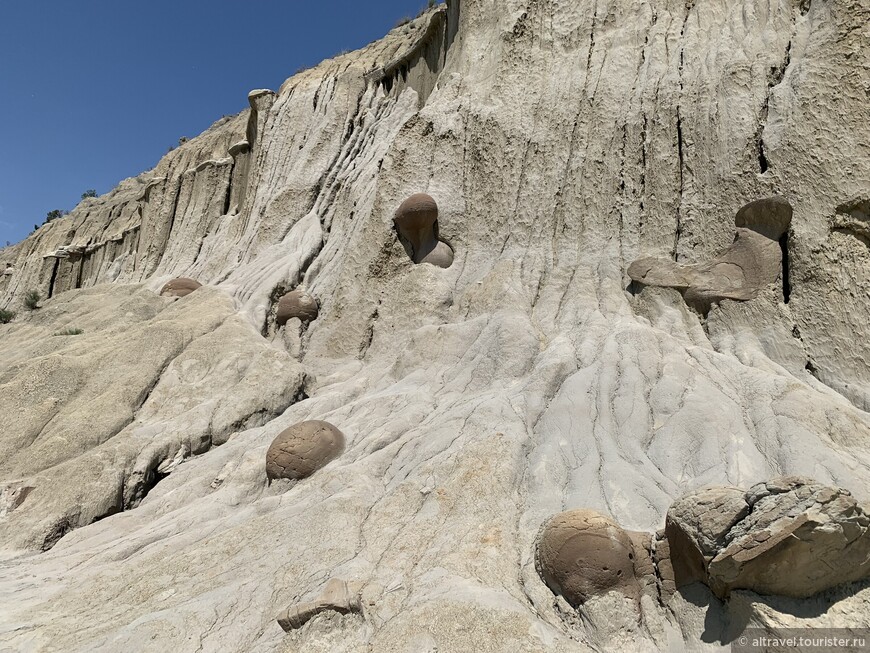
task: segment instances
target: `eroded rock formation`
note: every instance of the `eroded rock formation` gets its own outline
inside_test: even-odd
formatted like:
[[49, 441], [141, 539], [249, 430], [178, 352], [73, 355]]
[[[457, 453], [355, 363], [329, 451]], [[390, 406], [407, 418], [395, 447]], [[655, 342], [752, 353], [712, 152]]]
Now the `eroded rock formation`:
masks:
[[287, 632], [298, 629], [319, 614], [330, 611], [342, 614], [361, 612], [361, 604], [358, 594], [352, 593], [344, 580], [334, 578], [329, 580], [318, 596], [310, 601], [293, 604], [278, 615], [277, 620], [280, 626]]
[[[866, 0], [665, 3], [450, 0], [371, 44], [294, 75], [273, 92], [254, 92], [241, 114], [220, 120], [140, 174], [0, 252], [16, 270], [0, 293], [0, 305], [20, 314], [0, 329], [0, 486], [36, 488], [0, 522], [0, 649], [102, 652], [477, 650], [484, 632], [488, 647], [510, 651], [722, 650], [742, 625], [847, 627], [866, 617], [870, 593], [865, 580], [802, 599], [733, 590], [726, 602], [697, 582], [674, 591], [665, 535], [640, 545], [632, 534], [660, 529], [671, 504], [686, 492], [710, 485], [746, 487], [782, 474], [812, 476], [825, 486], [851, 488], [860, 503], [870, 487], [870, 248], [839, 220], [860, 220], [869, 174], [866, 72], [870, 67]], [[721, 301], [703, 320], [673, 287], [627, 292], [629, 263], [651, 252], [682, 264], [712, 261], [735, 242], [734, 210], [757, 197], [784, 196], [795, 211], [785, 247], [790, 297], [776, 280], [750, 301]], [[535, 537], [546, 519], [576, 505], [607, 515], [656, 560], [662, 595], [650, 596], [644, 574], [639, 603], [614, 590], [572, 609], [541, 580], [534, 565]], [[300, 421], [327, 420], [353, 436], [353, 448], [302, 483], [265, 483], [263, 458], [275, 434]], [[422, 188], [438, 201], [440, 231], [456, 257], [449, 269], [413, 264], [396, 237], [395, 209]], [[327, 612], [287, 634], [273, 619], [288, 603], [333, 577], [358, 581], [366, 619]], [[319, 316], [305, 328], [272, 331], [276, 289], [301, 288], [321, 301]], [[179, 303], [158, 298], [159, 282], [183, 275], [206, 285]], [[774, 255], [774, 240], [747, 228], [738, 240]], [[37, 313], [19, 310], [29, 289], [47, 298]], [[50, 337], [66, 327], [85, 331], [74, 339]], [[50, 257], [66, 246], [81, 249], [79, 257]]]
[[287, 321], [293, 318], [299, 319], [301, 322], [306, 323], [316, 319], [319, 311], [319, 307], [316, 299], [302, 289], [297, 289], [283, 295], [278, 302], [275, 315], [276, 323], [281, 326], [285, 325]]
[[686, 302], [706, 315], [711, 305], [726, 299], [745, 301], [754, 299], [761, 290], [781, 278], [783, 255], [779, 240], [788, 230], [792, 217], [792, 208], [784, 198], [773, 197], [755, 201], [741, 208], [735, 218], [736, 234], [733, 244], [706, 264], [680, 264], [670, 259], [646, 257], [634, 261], [628, 269], [629, 276], [635, 281], [644, 285], [672, 287], [681, 292]]
[[628, 534], [611, 520], [594, 511], [579, 509], [556, 515], [544, 525], [536, 543], [536, 567], [543, 580], [554, 593], [561, 595], [573, 606], [579, 606], [591, 597], [617, 591], [632, 599], [639, 599], [639, 586], [635, 573], [634, 563], [635, 557], [634, 546]]
[[443, 268], [450, 267], [453, 261], [453, 252], [449, 245], [438, 238], [438, 207], [434, 199], [426, 194], [420, 193], [411, 196], [401, 203], [395, 214], [394, 220], [399, 236], [407, 250], [409, 256], [416, 264], [427, 263]]
[[282, 479], [300, 480], [306, 478], [340, 455], [344, 451], [345, 442], [344, 435], [333, 425], [323, 421], [313, 420], [296, 424], [281, 432], [272, 442], [266, 454], [266, 473], [269, 480]]
[[870, 577], [870, 514], [845, 489], [832, 487], [802, 477], [784, 477], [757, 484], [745, 492], [731, 487], [706, 488], [681, 498], [668, 511], [666, 531], [678, 586], [699, 579], [722, 598], [737, 589], [747, 589], [762, 594], [805, 598], [844, 583]]
[[181, 277], [171, 280], [164, 285], [160, 292], [161, 296], [176, 297], [180, 298], [189, 295], [203, 285], [195, 280]]

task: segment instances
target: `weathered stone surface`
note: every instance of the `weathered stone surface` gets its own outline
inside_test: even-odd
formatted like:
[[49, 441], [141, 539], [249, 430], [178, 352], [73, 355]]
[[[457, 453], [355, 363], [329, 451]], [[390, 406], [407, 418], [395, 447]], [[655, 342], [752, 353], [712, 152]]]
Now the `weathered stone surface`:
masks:
[[316, 298], [301, 289], [297, 289], [283, 295], [278, 302], [275, 315], [277, 324], [281, 326], [285, 325], [289, 319], [296, 318], [305, 323], [317, 319], [319, 308]]
[[345, 442], [344, 435], [333, 425], [323, 421], [313, 420], [296, 424], [281, 432], [273, 441], [266, 454], [266, 475], [271, 480], [282, 478], [294, 480], [298, 480], [306, 478], [340, 455], [344, 451]]
[[638, 599], [640, 589], [635, 572], [635, 555], [632, 540], [622, 528], [606, 517], [594, 511], [579, 509], [557, 514], [543, 526], [536, 543], [535, 564], [542, 579], [553, 592], [562, 596], [573, 606], [579, 606], [592, 597], [616, 591], [634, 599]]
[[401, 238], [409, 249], [408, 254], [415, 263], [429, 263], [438, 267], [447, 268], [452, 264], [454, 256], [451, 247], [439, 239], [438, 232], [438, 205], [430, 195], [419, 193], [411, 196], [404, 201], [395, 212], [394, 222]]
[[[237, 432], [256, 427], [280, 415], [296, 399], [305, 378], [301, 366], [284, 353], [269, 346], [248, 321], [237, 315], [232, 300], [223, 292], [205, 287], [190, 296], [185, 305], [166, 301], [141, 286], [110, 286], [72, 292], [47, 302], [43, 309], [4, 335], [4, 353], [0, 365], [0, 486], [37, 488], [0, 523], [0, 551], [50, 548], [69, 533], [98, 519], [140, 504], [160, 479], [176, 473], [179, 464], [227, 442]], [[50, 334], [67, 327], [79, 327], [85, 332], [75, 338], [49, 338]]]
[[203, 285], [195, 280], [187, 278], [177, 278], [170, 281], [164, 285], [160, 292], [161, 296], [178, 297], [185, 297]]
[[732, 488], [706, 488], [681, 498], [669, 509], [666, 531], [678, 586], [694, 580], [705, 581], [717, 595], [725, 597], [735, 589], [748, 589], [761, 594], [806, 598], [842, 583], [859, 580], [870, 576], [870, 516], [846, 489], [830, 487], [802, 477], [783, 477], [755, 485], [745, 493]]
[[280, 626], [287, 632], [300, 628], [315, 616], [324, 612], [331, 611], [343, 614], [354, 612], [361, 612], [362, 608], [358, 594], [352, 593], [344, 580], [333, 577], [324, 587], [320, 594], [313, 600], [291, 605], [278, 615], [277, 620]]

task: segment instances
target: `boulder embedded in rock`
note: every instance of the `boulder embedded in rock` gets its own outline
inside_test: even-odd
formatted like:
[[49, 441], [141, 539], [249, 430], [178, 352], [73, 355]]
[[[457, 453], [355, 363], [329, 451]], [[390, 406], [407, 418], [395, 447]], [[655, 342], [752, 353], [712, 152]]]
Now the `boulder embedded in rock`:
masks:
[[721, 598], [736, 589], [746, 589], [762, 594], [805, 598], [840, 584], [866, 578], [870, 573], [870, 516], [846, 489], [826, 486], [811, 479], [796, 477], [781, 477], [754, 486], [743, 494], [734, 488], [706, 488], [685, 496], [673, 504], [668, 512], [666, 529], [677, 586], [697, 580], [704, 582]]
[[416, 264], [427, 263], [443, 268], [448, 268], [452, 264], [454, 256], [451, 247], [438, 238], [438, 205], [430, 195], [420, 193], [411, 196], [402, 203], [395, 213], [394, 220], [397, 230], [411, 258]]
[[266, 459], [266, 472], [269, 480], [282, 478], [298, 480], [308, 477], [341, 454], [344, 450], [345, 440], [341, 431], [327, 422], [315, 420], [297, 423], [282, 432], [274, 439], [267, 452]]
[[350, 591], [346, 582], [337, 578], [333, 578], [325, 586], [318, 597], [314, 600], [295, 604], [288, 607], [278, 615], [277, 620], [282, 629], [288, 632], [300, 628], [312, 618], [325, 611], [332, 611], [342, 614], [361, 611], [361, 603], [358, 595]]
[[792, 208], [786, 200], [780, 197], [770, 197], [751, 202], [740, 209], [735, 217], [736, 233], [734, 242], [724, 251], [707, 263], [684, 265], [670, 259], [655, 257], [640, 257], [629, 266], [628, 273], [632, 280], [644, 285], [671, 287], [682, 292], [686, 303], [705, 315], [712, 305], [725, 299], [747, 301], [755, 298], [761, 290], [778, 279], [782, 270], [782, 252], [779, 239], [789, 228], [792, 216]]
[[190, 278], [176, 278], [164, 285], [160, 293], [161, 296], [177, 297], [184, 297], [201, 287], [202, 284]]
[[635, 573], [635, 555], [633, 543], [628, 533], [610, 519], [592, 510], [578, 509], [561, 513], [551, 518], [542, 528], [538, 536], [536, 548], [536, 567], [540, 576], [554, 593], [562, 596], [573, 606], [577, 607], [596, 595], [602, 595], [612, 591], [617, 591], [632, 599], [639, 599], [640, 588]]
[[297, 318], [304, 323], [315, 320], [319, 312], [319, 308], [317, 300], [311, 295], [300, 289], [297, 289], [285, 294], [279, 299], [276, 312], [276, 321], [279, 326], [285, 325], [287, 321], [293, 318]]

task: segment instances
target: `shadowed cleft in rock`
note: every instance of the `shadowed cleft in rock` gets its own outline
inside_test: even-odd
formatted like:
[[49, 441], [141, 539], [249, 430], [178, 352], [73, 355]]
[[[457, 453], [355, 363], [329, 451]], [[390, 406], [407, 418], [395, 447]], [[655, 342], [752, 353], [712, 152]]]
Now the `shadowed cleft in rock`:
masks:
[[300, 480], [308, 477], [341, 454], [345, 446], [345, 439], [341, 431], [327, 422], [314, 420], [298, 423], [282, 432], [274, 439], [267, 452], [266, 459], [266, 473], [269, 480], [282, 479]]
[[553, 592], [564, 597], [572, 606], [577, 607], [593, 597], [615, 591], [635, 600], [639, 598], [640, 588], [635, 572], [635, 556], [633, 543], [627, 532], [608, 518], [592, 510], [579, 509], [561, 513], [551, 518], [543, 527], [538, 536], [536, 551], [536, 567], [540, 576]]
[[165, 284], [160, 293], [161, 296], [176, 297], [185, 297], [202, 286], [199, 282], [188, 278], [176, 278]]
[[301, 322], [306, 323], [317, 319], [319, 311], [317, 299], [299, 288], [283, 295], [278, 302], [276, 313], [276, 323], [280, 326], [284, 326], [291, 318], [298, 318]]
[[713, 304], [727, 299], [742, 301], [754, 299], [762, 289], [777, 281], [783, 269], [783, 252], [779, 239], [788, 231], [792, 217], [792, 208], [786, 200], [780, 197], [772, 197], [755, 201], [742, 207], [735, 216], [736, 236], [732, 245], [708, 263], [684, 265], [666, 258], [642, 257], [631, 264], [627, 272], [632, 280], [644, 285], [671, 287], [681, 291], [687, 304], [705, 315]]
[[453, 251], [449, 245], [439, 239], [438, 210], [437, 204], [431, 196], [423, 193], [412, 195], [401, 204], [394, 216], [394, 221], [399, 237], [409, 256], [416, 264], [427, 263], [443, 268], [448, 268], [452, 264], [454, 256]]

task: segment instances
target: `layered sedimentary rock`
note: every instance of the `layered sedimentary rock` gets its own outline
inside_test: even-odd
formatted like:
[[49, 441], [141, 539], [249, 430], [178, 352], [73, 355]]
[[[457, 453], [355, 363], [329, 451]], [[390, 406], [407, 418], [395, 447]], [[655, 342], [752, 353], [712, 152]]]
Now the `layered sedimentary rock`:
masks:
[[[744, 487], [781, 475], [811, 476], [824, 486], [851, 488], [860, 503], [870, 485], [870, 367], [865, 344], [870, 316], [870, 254], [859, 229], [870, 173], [867, 99], [870, 9], [865, 0], [613, 3], [452, 0], [371, 45], [292, 76], [280, 89], [251, 93], [247, 108], [166, 155], [154, 168], [0, 252], [0, 267], [14, 263], [0, 305], [20, 313], [0, 334], [0, 482], [9, 507], [0, 520], [0, 649], [82, 651], [479, 650], [483, 631], [492, 650], [552, 651], [713, 648], [729, 644], [745, 624], [843, 627], [866, 618], [868, 590], [861, 582], [804, 599], [779, 599], [736, 588], [725, 603], [699, 582], [656, 597], [640, 591], [640, 612], [617, 612], [606, 595], [573, 607], [554, 594], [535, 570], [534, 545], [541, 523], [570, 507], [588, 506], [631, 532], [658, 530], [675, 498], [708, 485]], [[791, 228], [779, 242], [781, 279], [745, 301], [722, 300], [701, 318], [674, 288], [632, 286], [627, 267], [641, 256], [666, 257], [683, 266], [707, 263], [734, 242], [736, 211], [754, 199], [781, 196], [794, 208]], [[307, 419], [329, 421], [354, 437], [343, 455], [293, 487], [267, 481], [263, 460], [276, 433]], [[395, 210], [421, 190], [438, 201], [438, 236], [454, 250], [450, 268], [414, 263], [394, 230]], [[358, 586], [364, 616], [327, 610], [288, 634], [274, 619], [285, 607], [308, 601], [332, 577]], [[320, 311], [289, 352], [268, 326], [275, 299], [297, 286], [320, 300]], [[177, 276], [197, 279], [205, 287], [176, 303], [156, 293]], [[48, 297], [37, 312], [18, 310], [29, 289]], [[52, 257], [63, 248], [82, 248], [79, 259]], [[73, 339], [49, 336], [72, 326], [85, 330]], [[659, 560], [664, 542], [656, 536], [647, 549]]]
[[342, 614], [361, 611], [360, 599], [350, 591], [346, 582], [340, 579], [332, 578], [324, 587], [318, 596], [310, 601], [291, 605], [278, 616], [277, 621], [285, 631], [292, 631], [300, 628], [319, 614], [332, 611]]

